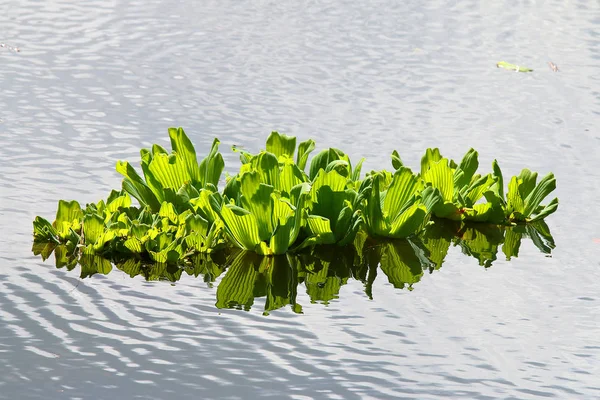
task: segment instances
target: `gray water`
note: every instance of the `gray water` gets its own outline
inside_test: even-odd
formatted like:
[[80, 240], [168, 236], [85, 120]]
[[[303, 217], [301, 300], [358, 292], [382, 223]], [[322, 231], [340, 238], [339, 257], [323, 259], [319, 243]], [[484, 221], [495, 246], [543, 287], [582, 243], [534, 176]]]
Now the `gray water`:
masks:
[[[479, 399], [600, 398], [600, 217], [597, 211], [600, 137], [600, 4], [595, 1], [428, 2], [362, 1], [253, 2], [65, 1], [3, 0], [0, 4], [0, 41], [21, 50], [0, 49], [0, 399], [244, 398], [337, 399], [396, 398], [418, 399], [451, 398]], [[220, 137], [229, 172], [235, 170], [238, 158], [227, 149], [234, 144], [258, 151], [271, 129], [317, 141], [318, 148], [340, 147], [354, 157], [367, 156], [366, 169], [390, 167], [389, 154], [397, 148], [406, 164], [416, 167], [425, 148], [439, 146], [445, 156], [459, 158], [471, 146], [479, 150], [483, 169], [496, 157], [507, 176], [525, 167], [557, 175], [560, 210], [547, 220], [558, 246], [550, 259], [540, 254], [530, 241], [523, 244], [519, 258], [485, 269], [453, 247], [442, 269], [424, 277], [413, 291], [395, 289], [383, 278], [376, 279], [370, 301], [359, 281], [350, 281], [328, 305], [313, 302], [299, 289], [298, 300], [305, 314], [296, 315], [287, 307], [263, 317], [260, 305], [246, 311], [215, 309], [215, 287], [188, 276], [174, 284], [131, 279], [119, 271], [84, 279], [31, 255], [32, 221], [37, 214], [52, 220], [58, 199], [76, 199], [83, 204], [105, 198], [121, 181], [113, 166], [118, 159], [139, 162], [139, 148], [155, 143], [168, 145], [167, 127], [183, 126], [202, 156], [215, 136]], [[529, 74], [498, 69], [494, 64], [503, 60], [535, 69]], [[553, 73], [546, 62], [556, 63], [561, 71]]]

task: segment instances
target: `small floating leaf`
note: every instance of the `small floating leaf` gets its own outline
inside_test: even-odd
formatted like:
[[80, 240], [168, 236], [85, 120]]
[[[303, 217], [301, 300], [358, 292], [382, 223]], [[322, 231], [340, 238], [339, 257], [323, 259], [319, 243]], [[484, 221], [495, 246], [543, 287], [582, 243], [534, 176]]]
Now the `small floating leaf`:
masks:
[[529, 68], [513, 64], [506, 62], [502, 61], [497, 63], [497, 67], [515, 71], [516, 72], [531, 72], [534, 70]]

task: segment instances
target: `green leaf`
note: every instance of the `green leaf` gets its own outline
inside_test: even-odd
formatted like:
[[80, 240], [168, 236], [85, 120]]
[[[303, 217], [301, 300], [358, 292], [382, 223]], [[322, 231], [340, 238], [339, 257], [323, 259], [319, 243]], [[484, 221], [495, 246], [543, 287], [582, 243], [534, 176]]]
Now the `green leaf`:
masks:
[[518, 72], [531, 72], [534, 70], [529, 68], [509, 63], [504, 61], [501, 61], [496, 64], [498, 68], [502, 68]]
[[365, 158], [361, 158], [353, 170], [351, 178], [353, 182], [357, 182], [360, 180], [360, 176], [362, 168], [362, 166], [365, 160]]
[[222, 156], [218, 149], [220, 142], [216, 137], [213, 141], [209, 154], [200, 162], [199, 167], [200, 182], [204, 189], [210, 185], [217, 187], [224, 168], [224, 161]]
[[246, 250], [255, 251], [261, 242], [259, 234], [259, 227], [255, 216], [248, 211], [226, 203], [218, 212], [219, 215], [224, 224], [226, 231], [235, 244], [242, 249]]
[[330, 220], [324, 217], [319, 216], [315, 215], [309, 215], [307, 221], [307, 225], [310, 232], [312, 236], [316, 238], [315, 240], [315, 244], [330, 244], [335, 243], [335, 237], [331, 229]]
[[[310, 167], [309, 172], [309, 177], [311, 181], [315, 178], [320, 169], [327, 170], [328, 165], [332, 162], [338, 160], [343, 160], [347, 162], [349, 161], [347, 156], [340, 149], [330, 148], [322, 151], [313, 157]], [[339, 166], [337, 163], [332, 166]]]
[[467, 202], [466, 207], [473, 207], [484, 195], [487, 191], [491, 190], [491, 186], [495, 183], [495, 178], [491, 175], [493, 174], [489, 174], [480, 178], [469, 186], [465, 193]]
[[160, 209], [158, 214], [159, 216], [164, 218], [168, 218], [168, 220], [174, 224], [178, 224], [179, 220], [178, 219], [178, 215], [172, 203], [164, 202], [163, 202]]
[[153, 154], [153, 158], [147, 168], [160, 184], [163, 189], [170, 188], [176, 191], [185, 183], [192, 181], [192, 178], [188, 171], [187, 166], [184, 161], [175, 154], [170, 155], [162, 153]]
[[[537, 209], [543, 199], [556, 189], [556, 180], [553, 174], [550, 173], [540, 180], [539, 184], [532, 189], [525, 199], [525, 208], [523, 213], [526, 217], [530, 217]], [[556, 207], [558, 204], [558, 199], [556, 199]], [[548, 215], [549, 213], [545, 214]]]
[[491, 189], [495, 194], [498, 198], [505, 202], [504, 191], [504, 186], [503, 175], [498, 163], [495, 159], [492, 164], [493, 174], [494, 178], [496, 179], [496, 183], [493, 185]]
[[283, 194], [289, 195], [292, 188], [301, 183], [305, 182], [305, 176], [303, 172], [299, 169], [297, 165], [290, 160], [286, 160], [283, 164], [279, 177], [279, 181], [276, 188]]
[[296, 163], [299, 169], [303, 171], [305, 170], [306, 162], [307, 164], [309, 154], [315, 149], [315, 142], [311, 139], [300, 143], [298, 147], [298, 150]]
[[387, 192], [383, 208], [383, 213], [391, 219], [395, 219], [405, 205], [415, 194], [423, 189], [423, 182], [415, 176], [410, 169], [401, 166], [394, 174], [390, 185]]
[[267, 139], [266, 144], [266, 148], [267, 152], [273, 153], [278, 159], [284, 156], [291, 158], [293, 158], [296, 146], [296, 137], [290, 136], [273, 131]]
[[383, 177], [381, 173], [376, 173], [371, 176], [372, 182], [372, 187], [370, 188], [365, 213], [365, 219], [369, 230], [371, 234], [383, 236], [389, 231], [390, 227], [383, 215], [381, 204], [380, 182]]
[[454, 186], [459, 190], [469, 185], [474, 175], [477, 170], [479, 165], [478, 160], [478, 154], [475, 150], [471, 148], [465, 155], [462, 160], [459, 166], [456, 170], [454, 176]]
[[395, 170], [397, 170], [404, 165], [403, 164], [403, 163], [398, 152], [395, 150], [393, 150], [392, 155], [392, 165]]
[[523, 214], [525, 206], [524, 203], [524, 199], [521, 197], [519, 189], [519, 179], [517, 176], [513, 176], [510, 181], [508, 186], [507, 201], [507, 214], [515, 213]]
[[[252, 173], [258, 173], [260, 177], [260, 182], [272, 186], [277, 189], [279, 189], [280, 179], [280, 171], [278, 159], [274, 154], [266, 152], [261, 152], [251, 160]], [[248, 174], [245, 171], [242, 176]]]
[[521, 199], [525, 200], [530, 194], [536, 186], [536, 182], [538, 174], [527, 169], [523, 169], [518, 177], [518, 182], [519, 192]]
[[53, 225], [61, 239], [66, 239], [71, 233], [71, 229], [76, 232], [80, 231], [81, 225], [81, 221], [83, 217], [83, 213], [78, 202], [74, 200], [70, 202], [59, 200], [58, 208], [55, 221], [54, 221]]
[[255, 218], [258, 225], [260, 241], [267, 240], [270, 238], [274, 228], [272, 221], [272, 208], [271, 195], [274, 190], [273, 186], [262, 183], [258, 172], [247, 172], [242, 175], [240, 179], [241, 187], [241, 206], [250, 212]]
[[[428, 162], [428, 168], [425, 173], [422, 174], [422, 177], [425, 182], [429, 183], [435, 188], [439, 190], [442, 197], [445, 202], [452, 202], [454, 195], [454, 175], [453, 171], [450, 167], [447, 159], [444, 158], [440, 160]], [[431, 153], [434, 155], [439, 153]]]
[[58, 233], [49, 221], [41, 217], [37, 216], [33, 222], [34, 234], [34, 238], [36, 241], [51, 242], [58, 243]]
[[549, 204], [542, 209], [539, 213], [529, 220], [529, 222], [533, 222], [540, 221], [557, 210], [559, 201], [558, 202], [558, 198], [554, 198]]
[[133, 253], [139, 254], [143, 252], [142, 243], [138, 238], [134, 237], [130, 237], [124, 242], [124, 246]]
[[433, 148], [435, 149], [428, 148], [425, 153], [421, 160], [421, 176], [425, 175], [425, 173], [430, 169], [431, 165], [437, 163], [443, 159], [438, 148]]
[[392, 223], [390, 229], [389, 237], [398, 238], [405, 238], [417, 232], [418, 228], [421, 226], [427, 215], [427, 211], [424, 205], [416, 203], [412, 205], [396, 217], [396, 218]]
[[98, 215], [94, 214], [89, 214], [84, 217], [83, 222], [83, 229], [85, 241], [85, 245], [95, 245], [98, 239], [104, 231], [104, 218]]
[[291, 216], [286, 218], [280, 218], [276, 224], [272, 236], [270, 240], [270, 247], [272, 254], [277, 255], [285, 254], [290, 246], [290, 235], [294, 224], [294, 220]]
[[193, 182], [200, 182], [201, 180], [195, 148], [184, 131], [180, 126], [179, 128], [169, 128], [168, 130], [172, 148], [173, 150], [182, 161], [186, 168], [187, 172], [187, 176], [189, 176]]

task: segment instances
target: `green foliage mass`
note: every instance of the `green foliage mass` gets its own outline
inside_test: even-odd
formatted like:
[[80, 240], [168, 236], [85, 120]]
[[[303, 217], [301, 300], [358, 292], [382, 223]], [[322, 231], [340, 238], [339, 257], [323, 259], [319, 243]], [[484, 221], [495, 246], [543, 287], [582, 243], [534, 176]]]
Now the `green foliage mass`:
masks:
[[[339, 149], [331, 148], [320, 151], [309, 161], [309, 157], [316, 147], [314, 141], [309, 140], [296, 145], [296, 138], [273, 131], [268, 137], [265, 150], [252, 154], [239, 148], [234, 148], [240, 155], [241, 165], [237, 174], [228, 177], [221, 192], [218, 187], [225, 166], [216, 138], [205, 157], [199, 161], [195, 148], [182, 128], [170, 128], [171, 152], [158, 145], [141, 150], [141, 176], [128, 161], [117, 161], [116, 169], [123, 177], [121, 189], [112, 191], [106, 199], [83, 207], [75, 201], [60, 201], [53, 224], [39, 216], [33, 221], [34, 241], [41, 246], [56, 247], [61, 260], [68, 254], [79, 254], [86, 257], [87, 265], [96, 265], [99, 261], [93, 257], [105, 257], [115, 260], [181, 264], [200, 254], [209, 254], [225, 249], [235, 248], [269, 256], [298, 252], [321, 245], [347, 246], [355, 243], [359, 232], [376, 240], [411, 238], [431, 227], [432, 217], [507, 225], [519, 222], [532, 223], [541, 220], [558, 209], [557, 198], [546, 205], [540, 204], [556, 186], [555, 177], [550, 173], [536, 184], [537, 174], [526, 169], [511, 179], [505, 198], [502, 173], [494, 160], [491, 173], [478, 175], [478, 153], [470, 149], [459, 164], [442, 157], [438, 149], [428, 149], [422, 159], [420, 172], [416, 174], [403, 164], [397, 151], [392, 152], [393, 171], [371, 171], [361, 178], [363, 158], [353, 166], [349, 156]], [[101, 263], [101, 269], [110, 268]]]

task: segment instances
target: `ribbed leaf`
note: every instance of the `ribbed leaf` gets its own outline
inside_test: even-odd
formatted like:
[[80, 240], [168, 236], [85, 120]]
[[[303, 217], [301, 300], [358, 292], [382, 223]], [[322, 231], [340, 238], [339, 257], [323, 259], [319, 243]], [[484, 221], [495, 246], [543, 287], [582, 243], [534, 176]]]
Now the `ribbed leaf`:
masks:
[[424, 181], [431, 184], [433, 187], [438, 189], [444, 201], [449, 202], [453, 201], [454, 194], [453, 171], [448, 164], [448, 160], [444, 158], [437, 162], [429, 163], [429, 169], [422, 176]]
[[335, 237], [332, 232], [329, 219], [319, 216], [313, 215], [309, 215], [307, 222], [307, 226], [312, 236], [317, 237], [317, 242], [323, 244], [330, 244], [335, 243]]
[[365, 209], [365, 219], [369, 232], [377, 236], [385, 236], [389, 231], [390, 226], [384, 217], [381, 206], [380, 196], [380, 182], [383, 176], [379, 173], [375, 173], [372, 177], [372, 186], [368, 197], [367, 206]]
[[267, 152], [261, 152], [251, 160], [252, 171], [258, 173], [260, 177], [260, 181], [265, 184], [270, 185], [279, 190], [280, 178], [280, 171], [278, 159], [274, 154]]
[[311, 181], [315, 178], [317, 174], [320, 169], [327, 170], [328, 165], [332, 162], [338, 160], [343, 160], [348, 162], [348, 157], [340, 149], [330, 148], [322, 151], [313, 157], [310, 167], [309, 172], [309, 177]]
[[220, 204], [221, 202], [220, 197], [217, 193], [213, 193], [208, 190], [204, 189], [200, 191], [200, 192], [198, 197], [190, 200], [190, 202], [194, 208], [195, 211], [199, 214], [211, 224], [212, 224], [219, 219], [218, 215], [213, 207], [211, 207], [210, 198], [215, 196], [215, 200]]
[[528, 169], [523, 169], [518, 177], [519, 185], [519, 193], [522, 200], [526, 199], [530, 194], [536, 186], [537, 174], [536, 172], [533, 172]]
[[386, 216], [391, 220], [396, 219], [403, 206], [414, 196], [416, 192], [421, 190], [423, 187], [422, 181], [415, 176], [409, 168], [404, 167], [400, 167], [394, 174], [390, 185], [388, 189], [383, 207], [384, 216]]
[[504, 202], [506, 201], [504, 195], [504, 184], [502, 172], [497, 161], [495, 159], [492, 164], [493, 175], [496, 179], [496, 183], [492, 186], [492, 190], [496, 195], [499, 198]]
[[403, 166], [403, 163], [398, 152], [395, 150], [393, 150], [391, 158], [392, 158], [392, 165], [395, 170], [396, 170]]
[[296, 137], [290, 136], [273, 131], [267, 139], [266, 144], [266, 148], [267, 152], [273, 153], [277, 157], [286, 156], [290, 158], [293, 158], [296, 146]]
[[[550, 194], [556, 187], [556, 180], [553, 174], [549, 172], [549, 174], [545, 176], [533, 190], [532, 189], [525, 199], [525, 208], [523, 213], [525, 217], [529, 217], [536, 211], [542, 200]], [[555, 204], [558, 205], [558, 199]]]
[[305, 181], [305, 177], [303, 173], [293, 161], [289, 160], [285, 160], [281, 169], [278, 185], [276, 189], [280, 190], [283, 193], [289, 194], [292, 188], [297, 185], [302, 183]]
[[94, 214], [89, 214], [84, 217], [83, 222], [83, 229], [85, 241], [85, 245], [91, 245], [96, 244], [97, 240], [104, 230], [104, 218], [98, 215]]
[[469, 185], [473, 176], [477, 170], [479, 165], [478, 160], [478, 154], [475, 150], [471, 148], [465, 155], [462, 160], [454, 175], [454, 186], [459, 190]]
[[289, 243], [290, 247], [295, 242], [298, 237], [303, 226], [304, 226], [307, 213], [307, 204], [310, 198], [310, 192], [309, 194], [310, 187], [307, 183], [303, 183], [305, 184], [297, 185], [292, 191], [296, 200], [294, 214], [294, 222], [290, 234]]
[[280, 218], [276, 225], [272, 236], [269, 245], [270, 249], [274, 255], [280, 255], [286, 253], [290, 245], [289, 240], [291, 231], [294, 224], [294, 220], [291, 215], [287, 218]]
[[197, 158], [196, 151], [193, 145], [184, 131], [181, 127], [178, 128], [168, 128], [172, 149], [176, 152], [178, 156], [186, 166], [187, 172], [193, 182], [200, 182], [200, 173]]
[[185, 183], [191, 181], [192, 177], [191, 177], [183, 160], [179, 158], [174, 154], [154, 153], [152, 161], [148, 164], [148, 169], [160, 184], [163, 189], [168, 188], [174, 189], [176, 191]]
[[222, 156], [218, 149], [220, 142], [216, 137], [213, 141], [210, 152], [200, 163], [198, 167], [201, 185], [205, 188], [209, 185], [217, 187], [224, 168], [224, 161]]
[[443, 159], [438, 148], [428, 148], [425, 153], [421, 160], [421, 176], [424, 176], [431, 166], [433, 164], [437, 163]]
[[164, 187], [149, 169], [149, 164], [153, 159], [150, 153], [145, 153], [147, 161], [142, 160], [141, 166], [147, 186], [148, 186], [154, 195], [157, 200], [157, 206], [156, 211], [159, 209], [160, 205], [165, 199]]
[[523, 198], [521, 198], [519, 188], [519, 179], [517, 176], [513, 176], [510, 181], [508, 186], [507, 201], [507, 213], [511, 213], [515, 212], [521, 214], [523, 214], [525, 206]]
[[495, 183], [495, 178], [491, 175], [493, 174], [489, 174], [480, 178], [472, 184], [469, 187], [465, 194], [466, 196], [467, 204], [464, 204], [468, 207], [472, 207], [483, 197], [485, 192], [491, 190], [491, 186]]
[[427, 215], [427, 211], [425, 206], [415, 201], [415, 203], [394, 219], [390, 228], [389, 237], [398, 238], [405, 238], [415, 233], [422, 224]]
[[345, 238], [351, 228], [351, 224], [353, 220], [354, 214], [352, 209], [349, 203], [341, 209], [336, 220], [331, 222], [331, 228], [334, 234], [336, 243], [340, 241]]
[[298, 151], [297, 156], [296, 163], [299, 169], [303, 171], [305, 170], [306, 162], [307, 164], [309, 154], [314, 150], [315, 146], [315, 142], [311, 139], [300, 143], [298, 147]]
[[529, 222], [533, 222], [540, 221], [557, 210], [558, 206], [559, 203], [558, 198], [555, 198], [547, 205], [536, 215], [533, 218], [529, 219]]
[[138, 239], [135, 237], [129, 237], [124, 243], [125, 247], [131, 251], [132, 252], [137, 254], [142, 253], [143, 249], [142, 248], [142, 242]]
[[348, 161], [344, 160], [335, 160], [333, 161], [332, 161], [326, 166], [325, 171], [328, 172], [335, 170], [336, 171], [341, 175], [349, 179], [350, 179], [349, 172], [351, 168], [350, 164]]
[[253, 214], [257, 222], [261, 241], [269, 240], [274, 228], [272, 221], [272, 211], [271, 195], [274, 190], [273, 186], [261, 183], [261, 178], [258, 172], [251, 172], [242, 174], [240, 180], [242, 197], [241, 198], [241, 206]]
[[167, 218], [174, 224], [178, 224], [178, 215], [173, 205], [173, 204], [167, 202], [163, 202], [160, 209], [158, 214], [160, 217]]
[[58, 243], [58, 233], [49, 221], [41, 217], [37, 216], [33, 222], [34, 232], [34, 239], [37, 241], [41, 241], [54, 242]]
[[78, 202], [74, 200], [70, 202], [59, 200], [56, 218], [53, 224], [53, 226], [56, 230], [59, 236], [64, 239], [70, 235], [70, 230], [73, 229], [77, 233], [81, 227], [81, 221], [83, 217], [83, 213]]
[[229, 235], [231, 236], [237, 246], [246, 250], [255, 251], [256, 247], [260, 244], [261, 240], [259, 236], [259, 227], [255, 216], [249, 212], [239, 208], [228, 204], [226, 204], [221, 209], [219, 214]]

